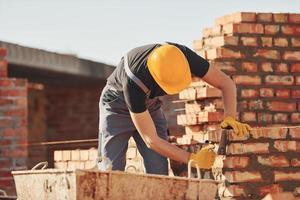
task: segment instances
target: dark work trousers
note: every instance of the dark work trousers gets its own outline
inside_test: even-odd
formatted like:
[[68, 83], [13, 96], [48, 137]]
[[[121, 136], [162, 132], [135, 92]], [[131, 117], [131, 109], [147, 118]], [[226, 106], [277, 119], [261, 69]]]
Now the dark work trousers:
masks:
[[[126, 163], [126, 153], [128, 146], [128, 141], [132, 136], [136, 143], [138, 149], [144, 160], [144, 165], [147, 173], [167, 175], [168, 173], [168, 166], [167, 159], [163, 156], [148, 148], [140, 135], [137, 131], [133, 123], [128, 109], [125, 102], [123, 93], [120, 91], [116, 91], [113, 87], [106, 85], [102, 92], [99, 104], [100, 115], [99, 128], [99, 152], [100, 160], [97, 167], [101, 170], [106, 170], [110, 169], [115, 170], [120, 170], [124, 171]], [[167, 124], [166, 119], [160, 107], [161, 101], [157, 98], [147, 100], [146, 104], [156, 127], [157, 133], [160, 137], [166, 140], [167, 138]], [[106, 92], [113, 94], [114, 98], [108, 102], [102, 99]]]

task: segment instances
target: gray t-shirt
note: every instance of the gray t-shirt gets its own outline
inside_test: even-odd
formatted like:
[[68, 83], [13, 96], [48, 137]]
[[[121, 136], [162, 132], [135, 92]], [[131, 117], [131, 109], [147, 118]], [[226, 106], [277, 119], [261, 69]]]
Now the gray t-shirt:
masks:
[[[138, 113], [144, 112], [147, 108], [146, 107], [146, 102], [147, 96], [143, 90], [132, 80], [128, 77], [125, 71], [124, 66], [124, 58], [122, 58], [120, 62], [112, 74], [108, 77], [107, 81], [109, 85], [111, 85], [116, 89], [123, 92], [127, 106], [131, 112]], [[153, 50], [162, 44], [150, 44], [144, 46], [138, 47], [133, 49], [127, 53], [128, 57], [128, 64], [130, 69], [134, 75], [138, 77], [151, 92], [149, 98], [153, 98], [161, 96], [166, 95], [166, 93], [155, 81], [151, 75], [148, 69], [147, 64], [147, 59], [150, 54]], [[180, 49], [186, 57], [188, 61], [191, 71], [193, 75], [202, 78], [207, 72], [209, 67], [209, 63], [204, 59], [198, 55], [193, 51], [187, 47], [179, 44], [173, 43], [168, 42], [169, 44], [174, 45]]]

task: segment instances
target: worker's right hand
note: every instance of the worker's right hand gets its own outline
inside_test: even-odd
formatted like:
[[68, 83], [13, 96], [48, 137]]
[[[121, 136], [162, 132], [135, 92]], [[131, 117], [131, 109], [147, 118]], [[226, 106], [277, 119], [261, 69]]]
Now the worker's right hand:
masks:
[[248, 124], [239, 122], [234, 119], [233, 117], [228, 116], [222, 121], [221, 126], [221, 128], [224, 129], [232, 128], [237, 135], [242, 136], [246, 135], [251, 129], [251, 128]]
[[194, 168], [195, 167], [199, 166], [197, 167], [204, 169], [210, 169], [214, 163], [216, 157], [216, 153], [213, 151], [214, 147], [214, 145], [209, 145], [203, 148], [199, 151], [195, 153], [191, 153], [189, 160], [189, 161], [193, 160], [191, 164]]

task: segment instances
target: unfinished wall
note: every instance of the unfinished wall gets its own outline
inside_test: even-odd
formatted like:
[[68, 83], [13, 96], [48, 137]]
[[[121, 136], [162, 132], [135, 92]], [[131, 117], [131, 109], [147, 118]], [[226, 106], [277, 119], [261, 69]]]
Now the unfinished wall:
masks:
[[0, 47], [0, 111], [1, 115], [0, 120], [0, 189], [4, 189], [8, 194], [14, 194], [15, 192], [13, 179], [11, 173], [12, 170], [19, 170], [26, 169], [27, 167], [28, 150], [27, 149], [28, 138], [27, 125], [27, 81], [23, 79], [9, 78], [7, 76], [7, 63], [5, 59], [6, 49]]
[[[224, 161], [217, 162], [213, 171], [216, 178], [226, 180], [227, 185], [218, 189], [222, 198], [247, 199], [260, 199], [268, 193], [285, 191], [299, 196], [300, 182], [299, 152], [300, 142], [299, 137], [300, 131], [299, 127], [281, 128], [300, 124], [300, 81], [300, 14], [276, 13], [235, 13], [217, 19], [213, 28], [203, 30], [203, 37], [199, 40], [194, 41], [194, 49], [211, 63], [211, 65], [220, 69], [232, 77], [237, 86], [238, 112], [238, 117], [240, 121], [248, 123], [254, 127], [281, 126], [277, 128], [261, 128], [255, 129], [248, 135], [244, 137], [238, 137], [229, 132], [228, 155]], [[194, 78], [194, 81], [188, 89], [180, 93], [179, 97], [185, 101], [185, 112], [177, 116], [178, 124], [185, 126], [186, 133], [182, 137], [176, 138], [177, 144], [187, 144], [191, 146], [197, 143], [205, 143], [206, 141], [219, 142], [221, 134], [219, 124], [222, 119], [223, 108], [220, 91], [207, 85], [199, 79]]]
[[209, 28], [204, 30], [202, 39], [194, 41], [194, 49], [201, 55], [207, 59], [215, 66], [222, 70], [232, 77], [237, 85], [239, 117], [242, 121], [255, 125], [262, 126], [289, 125], [296, 125], [300, 123], [300, 107], [299, 100], [300, 89], [300, 14], [292, 14], [282, 13], [278, 14], [266, 13], [237, 13], [216, 19], [214, 28]]

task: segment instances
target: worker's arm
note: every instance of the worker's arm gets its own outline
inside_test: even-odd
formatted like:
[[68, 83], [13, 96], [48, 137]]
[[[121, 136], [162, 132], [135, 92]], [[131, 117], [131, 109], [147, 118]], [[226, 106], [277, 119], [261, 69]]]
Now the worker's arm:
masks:
[[221, 124], [222, 129], [223, 128], [233, 128], [234, 132], [238, 135], [243, 135], [247, 134], [250, 129], [251, 131], [251, 127], [247, 124], [236, 121], [236, 109], [237, 105], [236, 94], [236, 87], [234, 82], [224, 73], [216, 68], [212, 66], [210, 66], [208, 71], [204, 77], [202, 77], [203, 80], [209, 84], [221, 90], [222, 92], [223, 101], [224, 107], [224, 119]]
[[234, 82], [230, 79], [231, 78], [218, 69], [212, 66], [210, 66], [208, 71], [204, 77], [202, 77], [203, 80], [214, 87], [215, 87], [221, 90], [222, 92], [223, 101], [224, 105], [224, 116], [230, 116], [234, 118], [236, 117], [236, 108], [237, 104], [236, 95], [236, 87]]
[[140, 113], [136, 113], [130, 112], [131, 117], [135, 126], [146, 144], [148, 148], [150, 148], [155, 151], [164, 156], [176, 161], [187, 163], [190, 157], [190, 153], [187, 152], [174, 145], [171, 144], [158, 136], [157, 133], [156, 128], [150, 114], [148, 110], [144, 112]]

